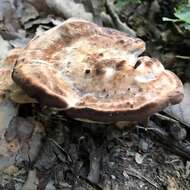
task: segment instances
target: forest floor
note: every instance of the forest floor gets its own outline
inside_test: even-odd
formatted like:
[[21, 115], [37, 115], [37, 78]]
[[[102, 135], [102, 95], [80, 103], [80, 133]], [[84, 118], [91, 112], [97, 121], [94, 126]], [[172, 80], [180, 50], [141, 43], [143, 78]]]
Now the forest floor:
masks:
[[[154, 115], [149, 120], [148, 127], [141, 124], [136, 124], [132, 127], [127, 127], [120, 129], [113, 124], [92, 124], [74, 120], [67, 117], [63, 114], [52, 113], [48, 108], [43, 108], [35, 104], [25, 104], [17, 107], [18, 111], [17, 117], [21, 124], [26, 122], [28, 126], [32, 126], [33, 135], [27, 142], [23, 140], [22, 145], [18, 152], [7, 160], [0, 156], [0, 190], [45, 190], [52, 190], [56, 189], [65, 190], [154, 190], [188, 190], [190, 186], [190, 128], [181, 121], [177, 121], [178, 127], [171, 117], [162, 111], [161, 115], [167, 116], [167, 118]], [[165, 0], [144, 1], [140, 3], [134, 3], [116, 4], [114, 11], [106, 4], [98, 2], [93, 10], [85, 1], [75, 1], [75, 3], [83, 2], [86, 10], [90, 11], [97, 23], [106, 26], [111, 26], [121, 30], [128, 30], [127, 25], [131, 32], [145, 41], [148, 49], [143, 54], [158, 58], [167, 68], [175, 72], [185, 84], [190, 78], [188, 59], [186, 59], [190, 50], [190, 41], [188, 33], [175, 24], [162, 21], [163, 17], [172, 18], [177, 1], [163, 1]], [[0, 0], [0, 48], [1, 52], [0, 59], [5, 58], [7, 54], [12, 48], [25, 47], [29, 40], [37, 34], [49, 29], [63, 21], [73, 14], [68, 12], [65, 17], [56, 8], [52, 11], [47, 8], [42, 8], [38, 2], [34, 0], [22, 2], [21, 0], [17, 0], [15, 4], [8, 0]], [[110, 17], [111, 21], [100, 16], [101, 10], [106, 11]], [[10, 136], [14, 133], [13, 131], [16, 124], [13, 121]], [[23, 127], [20, 132], [27, 135], [27, 129]], [[118, 15], [115, 20], [114, 14]], [[123, 27], [122, 23], [128, 24]], [[31, 125], [30, 122], [36, 120]]]

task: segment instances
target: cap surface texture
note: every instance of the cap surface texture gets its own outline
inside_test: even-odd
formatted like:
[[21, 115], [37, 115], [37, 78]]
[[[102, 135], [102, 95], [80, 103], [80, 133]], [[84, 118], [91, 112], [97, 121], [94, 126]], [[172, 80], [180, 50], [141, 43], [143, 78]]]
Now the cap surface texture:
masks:
[[80, 119], [103, 122], [128, 121], [132, 120], [137, 121], [142, 120], [154, 113], [161, 110], [171, 104], [177, 104], [183, 99], [183, 86], [181, 82], [175, 74], [165, 69], [161, 63], [156, 59], [145, 56], [139, 57], [145, 50], [145, 43], [140, 39], [132, 37], [116, 30], [97, 26], [96, 24], [84, 20], [74, 19], [69, 19], [62, 24], [53, 28], [39, 36], [36, 36], [28, 45], [18, 59], [12, 75], [13, 79], [27, 94], [36, 99], [42, 104], [52, 107], [61, 108], [69, 115], [76, 119]]

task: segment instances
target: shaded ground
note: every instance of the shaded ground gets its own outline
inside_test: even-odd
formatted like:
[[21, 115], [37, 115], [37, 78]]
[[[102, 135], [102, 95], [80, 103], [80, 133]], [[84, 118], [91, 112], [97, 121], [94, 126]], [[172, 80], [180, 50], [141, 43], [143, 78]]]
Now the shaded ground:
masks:
[[[27, 189], [37, 189], [69, 189], [90, 189], [120, 190], [131, 189], [163, 189], [173, 190], [188, 189], [190, 182], [189, 178], [190, 170], [190, 162], [183, 158], [171, 153], [169, 145], [170, 152], [166, 150], [162, 143], [157, 142], [155, 133], [151, 133], [138, 124], [135, 128], [118, 129], [112, 125], [102, 125], [88, 124], [68, 119], [64, 117], [58, 118], [56, 114], [45, 119], [41, 111], [41, 117], [37, 120], [42, 120], [45, 127], [47, 136], [45, 136], [40, 147], [39, 153], [37, 157], [32, 163], [32, 152], [36, 152], [36, 138], [33, 143], [34, 146], [24, 150], [17, 154], [17, 165], [11, 166], [2, 173], [0, 178], [2, 189], [19, 189], [25, 183], [28, 177]], [[150, 121], [149, 128], [156, 128], [156, 123]], [[25, 114], [20, 115], [25, 116]]]

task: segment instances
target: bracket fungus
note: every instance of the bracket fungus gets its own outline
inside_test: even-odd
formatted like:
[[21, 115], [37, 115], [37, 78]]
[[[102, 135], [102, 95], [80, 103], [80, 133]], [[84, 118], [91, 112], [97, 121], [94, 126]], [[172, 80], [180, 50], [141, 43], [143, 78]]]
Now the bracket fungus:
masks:
[[36, 36], [27, 46], [20, 55], [14, 68], [12, 76], [14, 81], [18, 85], [30, 96], [42, 104], [52, 107], [61, 108], [71, 117], [77, 119], [82, 119], [88, 121], [105, 122], [128, 121], [138, 121], [143, 120], [152, 114], [161, 110], [171, 104], [177, 104], [183, 99], [183, 86], [179, 78], [173, 73], [165, 69], [161, 63], [156, 59], [145, 56], [138, 57], [145, 51], [145, 43], [140, 39], [132, 37], [126, 34], [113, 29], [100, 27], [95, 24], [88, 21], [76, 19], [69, 19], [62, 24], [53, 28], [39, 36]]

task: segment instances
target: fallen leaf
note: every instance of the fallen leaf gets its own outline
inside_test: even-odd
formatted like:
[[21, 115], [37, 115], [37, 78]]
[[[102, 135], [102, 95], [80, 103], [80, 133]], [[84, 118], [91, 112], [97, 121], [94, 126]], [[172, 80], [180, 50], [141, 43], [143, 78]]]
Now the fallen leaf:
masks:
[[22, 36], [23, 37], [18, 37], [13, 40], [10, 40], [9, 43], [15, 48], [24, 48], [26, 46], [30, 39], [28, 38], [26, 38]]
[[11, 49], [9, 42], [5, 40], [0, 36], [0, 53], [1, 51], [0, 56], [0, 60], [4, 59], [7, 55], [9, 50]]
[[10, 100], [6, 99], [2, 101], [1, 100], [0, 107], [0, 124], [1, 122], [0, 129], [0, 157], [10, 156], [9, 155], [8, 150], [7, 143], [4, 137], [5, 130], [8, 128], [9, 123], [13, 117], [17, 115], [17, 110], [18, 112], [17, 108]]
[[55, 188], [54, 183], [51, 179], [51, 182], [50, 180], [46, 186], [46, 189], [44, 190], [56, 190], [56, 186]]
[[9, 123], [9, 125], [5, 133], [5, 138], [8, 143], [8, 145], [12, 145], [12, 147], [9, 146], [9, 149], [12, 153], [17, 155], [17, 162], [28, 161], [33, 162], [37, 156], [41, 148], [42, 143], [42, 139], [44, 135], [44, 127], [38, 122], [37, 122], [30, 118], [24, 118], [16, 116]]
[[9, 125], [6, 131], [5, 136], [6, 141], [9, 142], [16, 138], [18, 138], [19, 143], [20, 142], [23, 142], [27, 140], [31, 137], [34, 130], [34, 124], [30, 121], [24, 118], [20, 117], [16, 116], [18, 117], [13, 117], [11, 121], [10, 120]]
[[142, 164], [145, 157], [146, 156], [138, 153], [138, 151], [135, 155], [135, 160], [137, 164]]
[[26, 181], [26, 182], [22, 188], [22, 190], [37, 190], [38, 180], [36, 172], [36, 170], [32, 170], [30, 171], [29, 171], [27, 180]]
[[19, 19], [17, 18], [16, 11], [16, 7], [14, 6], [14, 2], [10, 0], [1, 0], [0, 3], [0, 11], [1, 13], [0, 18], [4, 25], [4, 29], [7, 31], [13, 32], [17, 32], [20, 28]]
[[173, 177], [169, 177], [168, 175], [168, 179], [167, 190], [179, 190], [179, 187], [177, 183], [175, 178]]
[[20, 19], [22, 24], [24, 24], [31, 20], [36, 19], [39, 15], [38, 11], [30, 4], [26, 2], [23, 2], [23, 6], [21, 19]]
[[15, 165], [12, 165], [10, 166], [3, 171], [5, 173], [10, 176], [12, 176], [19, 172], [18, 166], [17, 168]]
[[46, 0], [25, 0], [34, 6], [39, 12], [41, 14], [47, 13], [48, 12], [48, 8], [46, 2]]
[[49, 8], [59, 15], [61, 15], [65, 17], [63, 18], [68, 18], [73, 17], [85, 19], [91, 21], [93, 20], [93, 16], [92, 13], [86, 11], [83, 4], [79, 3], [76, 3], [72, 0], [53, 0], [55, 1], [50, 0], [46, 0], [46, 2]]
[[[92, 13], [94, 18], [94, 22], [99, 25], [101, 26], [103, 25], [101, 16], [101, 12], [105, 10], [104, 9], [105, 1], [103, 0], [104, 1], [100, 0], [82, 0], [83, 6], [84, 4], [85, 8], [87, 11]], [[82, 1], [77, 1], [77, 2], [81, 2]], [[76, 2], [76, 0], [74, 1]]]
[[183, 101], [179, 104], [171, 106], [170, 106], [164, 110], [166, 113], [177, 120], [178, 120], [182, 123], [190, 127], [190, 97], [189, 99], [190, 95], [190, 83], [185, 83], [184, 86], [184, 97]]

